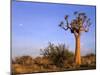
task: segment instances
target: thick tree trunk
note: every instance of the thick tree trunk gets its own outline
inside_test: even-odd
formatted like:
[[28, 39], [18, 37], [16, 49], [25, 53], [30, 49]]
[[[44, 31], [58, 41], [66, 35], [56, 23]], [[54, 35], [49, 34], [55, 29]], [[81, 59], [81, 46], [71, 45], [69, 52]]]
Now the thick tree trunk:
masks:
[[80, 35], [76, 36], [75, 35], [76, 40], [76, 44], [75, 53], [75, 63], [76, 65], [80, 65], [81, 64], [81, 60], [80, 47]]

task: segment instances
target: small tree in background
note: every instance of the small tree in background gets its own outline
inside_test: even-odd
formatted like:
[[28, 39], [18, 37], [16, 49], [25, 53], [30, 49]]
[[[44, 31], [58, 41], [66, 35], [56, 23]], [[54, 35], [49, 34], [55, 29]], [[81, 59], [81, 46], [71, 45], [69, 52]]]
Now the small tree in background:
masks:
[[63, 22], [61, 22], [59, 26], [65, 30], [65, 31], [69, 29], [71, 32], [72, 33], [74, 34], [76, 42], [75, 55], [75, 62], [78, 66], [79, 65], [81, 64], [81, 60], [80, 47], [80, 37], [82, 30], [84, 32], [88, 32], [89, 30], [90, 24], [91, 26], [90, 20], [91, 19], [87, 17], [85, 13], [81, 12], [83, 13], [79, 12], [74, 12], [75, 18], [70, 21], [70, 24], [68, 20], [68, 15], [65, 16], [66, 25], [65, 23], [65, 26]]
[[74, 56], [73, 53], [68, 51], [68, 48], [66, 48], [65, 44], [54, 45], [54, 44], [49, 43], [48, 47], [42, 50], [41, 49], [41, 53], [44, 57], [48, 57], [50, 60], [51, 61], [57, 66], [59, 67], [63, 67], [64, 63], [65, 60], [69, 59], [69, 58]]

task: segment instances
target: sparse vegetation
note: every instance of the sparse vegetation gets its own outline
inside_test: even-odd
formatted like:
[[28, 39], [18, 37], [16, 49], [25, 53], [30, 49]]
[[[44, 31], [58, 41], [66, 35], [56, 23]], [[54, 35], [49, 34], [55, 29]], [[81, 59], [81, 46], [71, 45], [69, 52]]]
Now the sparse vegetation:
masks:
[[74, 53], [70, 52], [68, 48], [64, 45], [66, 44], [53, 45], [55, 44], [50, 43], [49, 44], [45, 49], [41, 49], [41, 53], [43, 56], [34, 58], [30, 56], [26, 56], [16, 57], [15, 60], [12, 60], [12, 75], [27, 73], [41, 72], [62, 71], [69, 70], [67, 71], [72, 70], [78, 70], [91, 69], [95, 69], [96, 67], [96, 58], [95, 54], [87, 54], [86, 56], [82, 56], [82, 60], [81, 58], [82, 64], [79, 66], [75, 65], [74, 62]]
[[[11, 21], [12, 19], [11, 25], [12, 23], [11, 30], [11, 35], [12, 33], [11, 40], [12, 59], [11, 62], [12, 62], [11, 67], [12, 75], [25, 74], [34, 73], [51, 72], [68, 71], [81, 70], [85, 70], [96, 69], [96, 54], [94, 54], [90, 52], [94, 52], [96, 47], [95, 43], [96, 41], [96, 6], [89, 6], [77, 5], [67, 4], [69, 5], [63, 4], [53, 4], [45, 3], [41, 4], [40, 2], [35, 2], [29, 3], [31, 2], [26, 3], [22, 2], [21, 3], [16, 0], [11, 0], [15, 2], [11, 2], [12, 6], [12, 10], [11, 12], [12, 17]], [[73, 36], [74, 38], [75, 39], [71, 38], [70, 34], [72, 34], [72, 38]], [[47, 43], [46, 45], [47, 41], [51, 41], [48, 44]], [[69, 47], [67, 47], [66, 43], [67, 43]], [[90, 53], [86, 55], [83, 55], [87, 53]], [[6, 41], [8, 40], [4, 39], [6, 43]], [[17, 57], [14, 56], [18, 55], [17, 56]], [[81, 34], [84, 33], [86, 34]], [[64, 35], [63, 33], [64, 31]]]

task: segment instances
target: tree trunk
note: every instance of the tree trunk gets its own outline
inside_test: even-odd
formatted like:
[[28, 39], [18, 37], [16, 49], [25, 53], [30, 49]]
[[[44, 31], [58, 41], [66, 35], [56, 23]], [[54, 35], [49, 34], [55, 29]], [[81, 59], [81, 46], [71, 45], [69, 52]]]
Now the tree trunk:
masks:
[[76, 40], [76, 44], [75, 53], [75, 63], [76, 65], [80, 65], [81, 64], [81, 60], [80, 47], [80, 35], [76, 36], [75, 35]]

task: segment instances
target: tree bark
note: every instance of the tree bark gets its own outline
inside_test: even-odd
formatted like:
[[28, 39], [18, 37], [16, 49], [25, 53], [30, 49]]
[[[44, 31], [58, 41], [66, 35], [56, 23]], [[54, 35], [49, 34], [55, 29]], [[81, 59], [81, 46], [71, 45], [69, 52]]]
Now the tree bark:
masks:
[[75, 35], [76, 40], [76, 44], [75, 53], [75, 63], [76, 65], [80, 65], [81, 64], [81, 60], [80, 47], [80, 35], [76, 36]]

